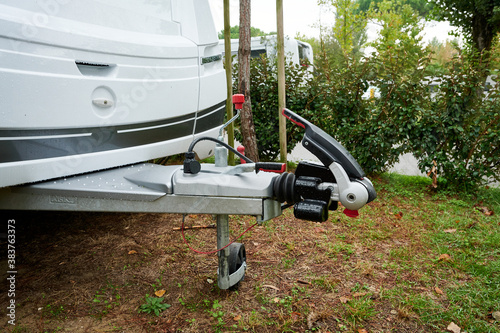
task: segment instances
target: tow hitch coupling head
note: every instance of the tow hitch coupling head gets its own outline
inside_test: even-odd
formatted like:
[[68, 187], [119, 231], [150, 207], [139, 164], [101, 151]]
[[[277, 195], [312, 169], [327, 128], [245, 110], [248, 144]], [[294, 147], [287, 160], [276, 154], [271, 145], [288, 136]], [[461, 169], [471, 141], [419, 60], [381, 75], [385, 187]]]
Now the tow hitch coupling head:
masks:
[[295, 173], [285, 173], [275, 178], [273, 182], [273, 192], [276, 199], [280, 202], [285, 202], [289, 205], [294, 205], [294, 214], [296, 218], [320, 222], [326, 221], [329, 210], [336, 210], [340, 201], [345, 208], [344, 213], [351, 217], [357, 217], [359, 209], [376, 198], [376, 192], [373, 185], [352, 155], [337, 141], [325, 132], [290, 110], [284, 108], [283, 115], [288, 119], [305, 130], [304, 137], [302, 141], [303, 146], [317, 157], [323, 165], [310, 162], [300, 162]]
[[[201, 137], [192, 142], [185, 157], [182, 173], [173, 176], [173, 195], [201, 195], [206, 197], [235, 198], [246, 203], [259, 198], [267, 202], [267, 207], [273, 202], [272, 214], [263, 213], [259, 215], [269, 217], [279, 213], [279, 203], [286, 203], [280, 208], [293, 206], [295, 216], [300, 219], [322, 222], [327, 220], [329, 210], [336, 210], [339, 202], [345, 207], [344, 212], [347, 216], [356, 217], [359, 209], [376, 198], [376, 192], [371, 182], [353, 156], [338, 142], [322, 130], [288, 109], [283, 109], [283, 115], [288, 119], [305, 130], [302, 145], [317, 157], [322, 164], [304, 161], [299, 163], [295, 173], [286, 173], [283, 163], [255, 163], [222, 141], [211, 137]], [[217, 163], [213, 166], [200, 164], [195, 158], [194, 147], [201, 140], [215, 141], [219, 145], [231, 150], [247, 163], [231, 167]], [[227, 160], [226, 156], [219, 160]]]

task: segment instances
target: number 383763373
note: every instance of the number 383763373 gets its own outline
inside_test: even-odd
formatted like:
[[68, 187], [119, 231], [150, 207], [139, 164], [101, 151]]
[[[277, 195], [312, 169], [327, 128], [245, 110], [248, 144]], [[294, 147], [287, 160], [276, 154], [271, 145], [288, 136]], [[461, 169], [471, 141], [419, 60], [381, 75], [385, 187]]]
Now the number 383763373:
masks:
[[8, 220], [8, 225], [7, 223], [8, 228], [7, 233], [8, 231], [8, 236], [7, 242], [8, 246], [7, 251], [8, 249], [8, 266], [11, 270], [15, 269], [15, 265], [16, 251], [15, 247], [16, 239], [15, 220]]

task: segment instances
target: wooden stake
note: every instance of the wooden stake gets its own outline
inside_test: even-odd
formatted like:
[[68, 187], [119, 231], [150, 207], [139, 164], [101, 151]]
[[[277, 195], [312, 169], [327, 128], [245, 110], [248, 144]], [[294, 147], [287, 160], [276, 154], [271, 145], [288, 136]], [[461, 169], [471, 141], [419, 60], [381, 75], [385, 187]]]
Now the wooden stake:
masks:
[[[229, 0], [224, 0], [224, 29], [225, 51], [225, 63], [226, 77], [227, 91], [226, 110], [227, 118], [228, 120], [233, 118], [233, 110], [232, 97], [233, 93], [232, 88], [232, 60], [231, 47], [230, 24], [230, 7]], [[232, 123], [227, 127], [228, 141], [229, 145], [234, 148], [234, 124]], [[233, 152], [229, 151], [228, 158], [228, 165], [235, 165], [234, 156]]]
[[277, 42], [278, 64], [278, 83], [279, 125], [280, 154], [280, 161], [285, 164], [287, 160], [287, 149], [286, 126], [286, 118], [282, 115], [282, 111], [286, 106], [285, 76], [285, 65], [284, 42], [284, 33], [283, 4], [283, 0], [276, 0], [277, 18]]

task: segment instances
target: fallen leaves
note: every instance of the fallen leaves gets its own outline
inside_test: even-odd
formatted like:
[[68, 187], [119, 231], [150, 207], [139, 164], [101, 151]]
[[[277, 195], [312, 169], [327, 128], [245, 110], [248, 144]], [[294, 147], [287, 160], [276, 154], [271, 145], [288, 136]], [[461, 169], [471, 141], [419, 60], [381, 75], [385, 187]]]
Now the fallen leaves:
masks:
[[345, 304], [349, 302], [354, 298], [360, 298], [368, 295], [370, 293], [366, 292], [355, 292], [350, 296], [341, 296], [339, 297], [339, 301], [343, 304]]
[[272, 285], [263, 285], [263, 287], [273, 289], [277, 291], [281, 290], [277, 287]]
[[339, 297], [340, 302], [344, 304], [345, 304], [351, 300], [351, 298], [346, 296], [343, 296]]
[[316, 313], [313, 311], [311, 311], [308, 316], [307, 319], [307, 324], [310, 331], [314, 326], [315, 322], [319, 320], [317, 319], [320, 319], [320, 316]]
[[297, 312], [292, 312], [291, 315], [293, 321], [295, 322], [299, 320], [301, 316], [301, 314]]
[[440, 261], [451, 261], [451, 256], [447, 254], [441, 254], [438, 259]]
[[362, 297], [367, 295], [367, 292], [355, 292], [357, 293], [353, 293], [353, 297]]
[[157, 290], [159, 291], [155, 291], [155, 295], [158, 297], [162, 297], [166, 292], [166, 290]]
[[461, 328], [457, 325], [454, 323], [452, 322], [448, 325], [447, 330], [450, 332], [455, 333], [459, 333], [461, 332]]
[[434, 159], [433, 161], [433, 165], [434, 164], [432, 168], [427, 174], [427, 175], [429, 178], [432, 174], [432, 186], [435, 190], [438, 186], [437, 177], [437, 163]]
[[473, 206], [475, 207], [474, 208], [480, 212], [487, 216], [492, 216], [494, 215], [494, 211], [489, 209], [490, 208], [483, 206], [479, 206], [481, 205], [477, 204]]
[[324, 228], [320, 227], [314, 227], [313, 230], [317, 233], [325, 233], [328, 231]]
[[311, 283], [307, 281], [299, 279], [297, 279], [297, 283], [301, 284], [310, 285], [311, 285]]
[[[453, 296], [456, 288], [463, 290], [463, 303], [475, 301], [473, 297], [477, 278], [460, 269], [462, 257], [472, 254], [481, 263], [496, 260], [494, 237], [485, 240], [490, 247], [483, 247], [483, 239], [497, 228], [497, 216], [488, 217], [472, 206], [480, 200], [462, 205], [456, 204], [447, 211], [448, 202], [445, 196], [433, 197], [422, 191], [418, 205], [388, 192], [384, 196], [392, 198], [387, 204], [379, 202], [367, 213], [372, 222], [368, 229], [360, 225], [353, 226], [350, 220], [336, 218], [324, 225], [304, 225], [293, 219], [293, 211], [285, 211], [284, 217], [258, 228], [246, 242], [255, 253], [251, 259], [252, 270], [240, 287], [240, 296], [234, 306], [234, 300], [214, 290], [218, 288], [216, 279], [217, 257], [186, 260], [191, 258], [178, 243], [179, 236], [171, 228], [181, 215], [139, 215], [146, 223], [143, 227], [146, 237], [139, 237], [138, 223], [132, 224], [129, 215], [119, 219], [131, 224], [130, 232], [124, 233], [119, 228], [105, 229], [118, 232], [89, 243], [82, 241], [99, 255], [99, 261], [109, 257], [105, 267], [116, 268], [109, 277], [111, 281], [118, 283], [123, 302], [103, 319], [108, 320], [113, 316], [136, 312], [137, 302], [127, 302], [145, 295], [141, 288], [122, 288], [121, 283], [134, 280], [133, 276], [148, 277], [146, 282], [153, 283], [165, 266], [170, 268], [171, 274], [162, 274], [162, 287], [148, 288], [155, 298], [155, 290], [169, 285], [169, 294], [163, 295], [165, 302], [173, 304], [173, 309], [158, 320], [173, 319], [172, 327], [203, 331], [213, 330], [218, 321], [207, 312], [223, 311], [227, 331], [234, 325], [257, 331], [273, 330], [266, 323], [276, 323], [273, 327], [290, 327], [297, 331], [309, 330], [359, 333], [365, 324], [369, 333], [378, 330], [427, 331], [427, 318], [441, 317], [438, 330], [444, 333], [449, 323], [455, 319], [461, 329], [470, 331], [462, 317], [451, 315], [447, 321], [442, 319], [454, 301], [446, 299]], [[92, 286], [95, 277], [77, 276], [75, 266], [70, 275], [61, 277], [71, 294], [71, 286], [92, 296], [99, 287]], [[487, 327], [496, 327], [500, 323], [499, 307], [494, 304], [490, 307], [477, 305], [473, 319]], [[377, 314], [355, 326], [345, 317], [357, 310], [369, 309]], [[297, 258], [297, 263], [289, 270], [279, 273], [283, 259]], [[231, 226], [242, 228], [254, 221], [232, 216]], [[196, 239], [201, 242], [211, 242], [215, 238], [212, 232], [202, 232]], [[394, 297], [386, 297], [388, 291], [399, 290], [404, 302], [392, 302]], [[199, 311], [192, 311], [177, 301], [179, 295]], [[210, 216], [202, 216], [196, 225], [209, 224]], [[66, 272], [58, 263], [66, 259], [63, 254], [52, 266]], [[88, 255], [81, 256], [83, 261], [79, 269], [87, 269]], [[223, 308], [213, 310], [212, 303], [218, 299]], [[417, 310], [419, 300], [424, 300], [428, 307]], [[368, 283], [378, 287], [378, 292], [365, 289]], [[66, 284], [74, 276], [78, 277], [78, 285]], [[496, 210], [494, 205], [486, 201], [480, 205]], [[114, 290], [108, 288], [105, 295], [114, 297]], [[494, 294], [495, 290], [488, 290], [487, 285], [481, 292]], [[146, 317], [136, 322], [141, 325], [151, 318]], [[185, 321], [189, 318], [197, 319], [191, 325]], [[309, 307], [308, 302], [316, 302], [317, 308]], [[263, 310], [260, 297], [268, 303]], [[395, 231], [391, 222], [402, 226]], [[362, 228], [357, 232], [349, 232], [355, 227]], [[294, 249], [288, 252], [284, 242]], [[148, 249], [154, 256], [143, 255]], [[107, 246], [109, 240], [117, 241], [111, 246]], [[427, 243], [432, 236], [437, 242]], [[99, 228], [90, 235], [98, 235]], [[199, 290], [207, 291], [200, 297]], [[382, 198], [386, 189], [380, 189]], [[490, 271], [479, 266], [477, 270]], [[140, 329], [132, 325], [131, 330]], [[284, 222], [287, 228], [280, 227]], [[354, 288], [356, 282], [361, 284]]]
[[469, 229], [473, 228], [479, 223], [475, 221], [474, 221], [470, 223], [469, 223], [466, 228]]

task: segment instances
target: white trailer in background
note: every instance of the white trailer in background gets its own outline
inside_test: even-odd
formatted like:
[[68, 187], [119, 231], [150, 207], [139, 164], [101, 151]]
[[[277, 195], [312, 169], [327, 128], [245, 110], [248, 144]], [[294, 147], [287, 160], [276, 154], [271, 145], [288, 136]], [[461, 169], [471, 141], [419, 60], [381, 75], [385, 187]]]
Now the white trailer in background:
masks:
[[[308, 70], [312, 71], [314, 62], [313, 55], [313, 51], [312, 47], [309, 43], [286, 37], [284, 41], [284, 48], [287, 61], [290, 61], [297, 65], [304, 66], [308, 66]], [[258, 37], [251, 37], [251, 57], [254, 58], [258, 57], [263, 54], [270, 58], [274, 58], [277, 57], [277, 35], [268, 35], [270, 36]], [[239, 39], [231, 39], [231, 55], [237, 55], [239, 44]], [[223, 39], [219, 41], [222, 54], [224, 54], [224, 47], [225, 43]]]

